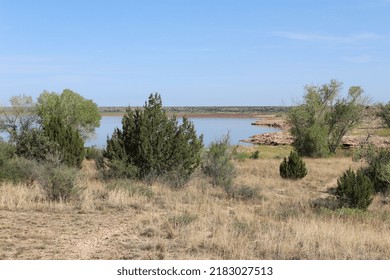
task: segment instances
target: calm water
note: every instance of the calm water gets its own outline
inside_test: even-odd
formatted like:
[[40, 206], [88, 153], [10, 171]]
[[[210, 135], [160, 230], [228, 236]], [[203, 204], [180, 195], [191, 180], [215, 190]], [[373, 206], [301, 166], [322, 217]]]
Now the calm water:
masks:
[[[256, 120], [252, 118], [189, 118], [194, 124], [198, 135], [203, 134], [204, 136], [204, 143], [207, 147], [212, 141], [219, 139], [228, 133], [230, 133], [231, 144], [234, 145], [240, 144], [241, 145], [249, 145], [240, 141], [248, 138], [253, 135], [269, 132], [279, 131], [278, 129], [274, 128], [255, 126], [250, 124]], [[90, 146], [94, 145], [101, 148], [106, 145], [107, 136], [111, 137], [113, 132], [116, 127], [121, 127], [121, 121], [122, 117], [114, 116], [116, 117], [110, 117], [106, 116], [102, 118], [100, 127], [96, 129], [96, 136], [93, 140], [87, 141], [86, 146]]]

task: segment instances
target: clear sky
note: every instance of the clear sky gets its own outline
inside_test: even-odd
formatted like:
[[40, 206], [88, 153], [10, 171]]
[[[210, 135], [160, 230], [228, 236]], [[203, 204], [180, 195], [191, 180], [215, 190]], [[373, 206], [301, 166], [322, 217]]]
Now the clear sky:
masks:
[[0, 104], [6, 105], [10, 96], [24, 94], [36, 97], [44, 90], [60, 92], [67, 87], [102, 106], [141, 106], [151, 92], [161, 93], [165, 106], [228, 105], [291, 105], [301, 99], [304, 85], [309, 84], [320, 85], [334, 79], [344, 82], [344, 92], [352, 85], [361, 85], [374, 102], [386, 102], [390, 100], [390, 0], [186, 0], [126, 0], [94, 1], [80, 0], [55, 1], [33, 0], [0, 0]]

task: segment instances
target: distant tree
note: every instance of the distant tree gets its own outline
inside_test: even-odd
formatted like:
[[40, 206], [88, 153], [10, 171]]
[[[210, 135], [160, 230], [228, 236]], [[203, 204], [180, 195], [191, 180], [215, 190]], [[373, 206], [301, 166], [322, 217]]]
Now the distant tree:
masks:
[[320, 87], [314, 86], [305, 86], [304, 102], [300, 105], [292, 108], [287, 115], [287, 121], [291, 128], [290, 132], [294, 138], [293, 146], [301, 156], [320, 157], [335, 153], [340, 144], [343, 137], [347, 132], [358, 124], [363, 119], [364, 106], [368, 103], [367, 99], [363, 95], [363, 90], [357, 86], [350, 87], [347, 98], [337, 98], [341, 90], [342, 84], [335, 80], [331, 80], [329, 84], [325, 84]]
[[197, 137], [193, 123], [184, 117], [181, 125], [179, 124], [175, 117], [170, 118], [162, 107], [162, 101], [159, 94], [149, 95], [149, 101], [144, 105], [143, 109], [134, 109], [128, 108], [126, 113], [122, 120], [122, 129], [117, 128], [114, 132], [111, 138], [107, 139], [107, 146], [103, 154], [106, 159], [106, 166], [108, 170], [114, 172], [113, 177], [120, 176], [130, 177], [134, 176], [141, 179], [157, 176], [163, 176], [174, 173], [179, 172], [182, 178], [188, 178], [200, 163], [201, 157], [200, 153], [203, 146], [203, 142], [202, 137]]
[[23, 134], [30, 130], [34, 125], [36, 126], [38, 120], [35, 109], [35, 105], [33, 101], [31, 96], [21, 95], [11, 97], [9, 101], [10, 101], [11, 107], [0, 107], [0, 130], [5, 132], [9, 135], [8, 141], [12, 143], [16, 143], [17, 139]]
[[380, 112], [379, 110], [378, 115], [382, 120], [385, 125], [390, 128], [390, 102], [389, 102], [385, 105], [380, 104]]
[[98, 107], [92, 100], [85, 99], [79, 94], [68, 89], [66, 89], [60, 94], [52, 92], [52, 93], [45, 91], [39, 96], [36, 108], [37, 108], [37, 114], [40, 118], [42, 123], [49, 122], [53, 116], [58, 116], [61, 118], [65, 125], [70, 126], [74, 129], [77, 129], [84, 140], [90, 137], [94, 132], [95, 128], [99, 126], [101, 117]]

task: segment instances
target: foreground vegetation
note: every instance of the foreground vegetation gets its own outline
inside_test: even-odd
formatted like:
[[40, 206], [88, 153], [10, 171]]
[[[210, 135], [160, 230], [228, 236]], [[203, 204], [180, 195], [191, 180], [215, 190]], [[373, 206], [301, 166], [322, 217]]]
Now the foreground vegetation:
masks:
[[330, 188], [337, 187], [337, 178], [349, 168], [358, 169], [363, 163], [354, 162], [349, 158], [305, 159], [308, 173], [304, 179], [296, 181], [285, 180], [280, 177], [278, 168], [281, 161], [279, 155], [285, 156], [289, 153], [278, 147], [240, 148], [239, 152], [250, 154], [259, 148], [261, 159], [238, 159], [233, 162], [237, 170], [237, 185], [253, 187], [258, 191], [257, 195], [232, 198], [221, 187], [213, 187], [209, 181], [199, 174], [190, 181], [185, 189], [175, 190], [166, 185], [157, 182], [150, 185], [137, 181], [115, 180], [105, 183], [100, 180], [93, 161], [85, 161], [77, 181], [77, 192], [70, 201], [51, 202], [37, 185], [1, 183], [0, 202], [0, 258], [5, 259], [390, 259], [390, 252], [390, 203], [385, 197], [377, 194], [367, 211], [347, 209], [331, 210], [322, 206]]
[[[194, 125], [184, 117], [181, 124], [164, 109], [159, 94], [151, 95], [142, 109], [128, 109], [122, 120], [122, 128], [117, 128], [107, 142], [106, 149], [84, 148], [84, 140], [90, 136], [100, 119], [96, 104], [67, 89], [61, 94], [43, 92], [35, 106], [30, 98], [23, 96], [14, 99], [12, 115], [6, 111], [0, 128], [10, 134], [8, 143], [0, 141], [0, 258], [9, 259], [239, 259], [388, 259], [390, 250], [389, 226], [390, 153], [388, 149], [366, 145], [354, 152], [354, 157], [340, 157], [338, 140], [355, 124], [356, 114], [363, 105], [336, 101], [335, 109], [320, 100], [327, 96], [334, 97], [340, 84], [333, 82], [320, 88], [310, 86], [307, 101], [316, 101], [314, 106], [302, 105], [293, 109], [288, 117], [298, 122], [290, 124], [293, 130], [305, 132], [294, 136], [293, 147], [231, 147], [227, 136], [215, 141], [207, 148], [203, 147], [202, 136], [197, 137]], [[76, 102], [94, 109], [94, 114], [82, 114], [85, 110], [80, 107], [74, 110]], [[362, 92], [358, 87], [351, 95], [357, 98]], [[323, 143], [321, 135], [327, 131], [327, 141]], [[53, 112], [63, 112], [61, 116]]]

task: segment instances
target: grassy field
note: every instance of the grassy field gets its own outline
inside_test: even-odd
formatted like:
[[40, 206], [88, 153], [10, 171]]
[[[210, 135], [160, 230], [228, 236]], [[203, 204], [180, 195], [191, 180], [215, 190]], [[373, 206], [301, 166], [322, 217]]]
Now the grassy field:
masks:
[[240, 148], [239, 153], [250, 154], [256, 149], [260, 149], [260, 159], [254, 160], [243, 157], [235, 161], [239, 175], [235, 184], [249, 186], [258, 189], [258, 196], [248, 200], [230, 199], [222, 189], [213, 187], [200, 175], [196, 176], [184, 190], [175, 191], [162, 184], [145, 185], [139, 182], [128, 182], [104, 183], [98, 180], [93, 162], [84, 162], [82, 172], [78, 182], [79, 190], [77, 198], [67, 203], [51, 203], [46, 200], [41, 190], [36, 186], [0, 184], [0, 259], [390, 259], [390, 202], [383, 197], [377, 196], [367, 212], [346, 209], [334, 211], [313, 207], [313, 203], [328, 196], [327, 190], [336, 185], [337, 179], [348, 167], [357, 168], [363, 163], [357, 163], [346, 157], [323, 159], [305, 159], [308, 169], [308, 176], [299, 181], [281, 180], [278, 170], [281, 158], [289, 153], [289, 147]]

